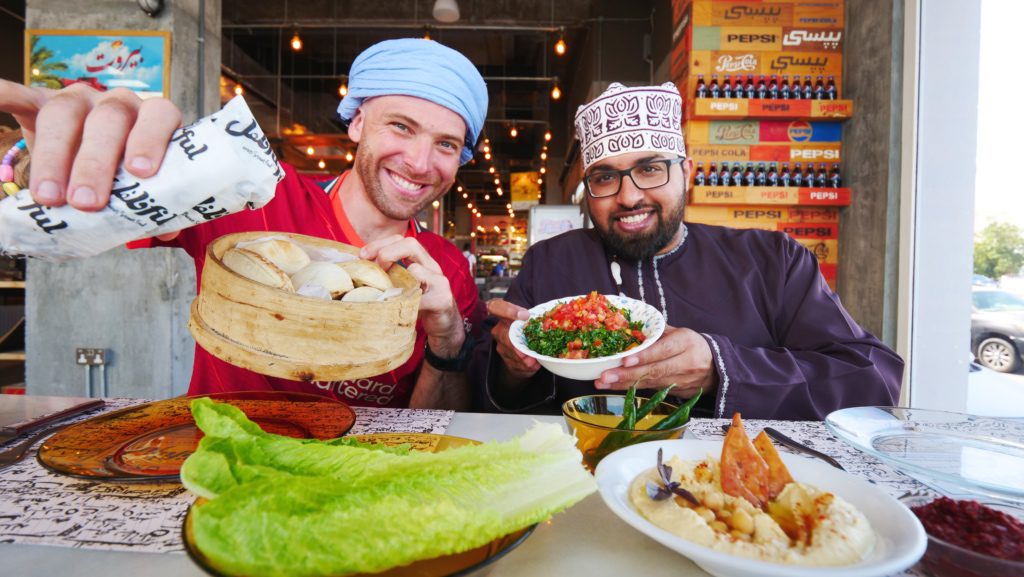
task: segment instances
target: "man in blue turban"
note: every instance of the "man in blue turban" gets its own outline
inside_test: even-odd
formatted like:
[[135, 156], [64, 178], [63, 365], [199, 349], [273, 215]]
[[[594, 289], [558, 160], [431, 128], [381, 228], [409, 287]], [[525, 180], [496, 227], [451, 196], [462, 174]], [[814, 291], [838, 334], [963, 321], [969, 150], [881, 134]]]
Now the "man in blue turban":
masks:
[[[202, 274], [208, 244], [222, 235], [244, 231], [291, 232], [326, 238], [361, 247], [361, 256], [387, 268], [399, 262], [422, 283], [417, 339], [407, 361], [397, 368], [379, 376], [335, 382], [295, 381], [258, 374], [234, 365], [197, 346], [189, 394], [245, 390], [286, 390], [326, 395], [353, 405], [460, 409], [469, 406], [469, 396], [463, 370], [483, 311], [478, 305], [477, 288], [459, 249], [445, 239], [420, 227], [415, 217], [451, 188], [460, 165], [470, 160], [487, 111], [487, 88], [477, 69], [463, 55], [434, 41], [404, 39], [379, 42], [355, 58], [349, 77], [349, 93], [337, 109], [358, 146], [353, 168], [330, 180], [302, 175], [286, 164], [273, 199], [262, 208], [230, 214], [169, 235], [137, 242], [135, 246], [176, 246], [184, 249], [194, 258], [198, 275]], [[0, 110], [16, 114], [37, 157], [30, 187], [36, 201], [48, 207], [68, 203], [83, 211], [101, 210], [108, 202], [115, 168], [123, 157], [123, 167], [139, 179], [155, 175], [182, 114], [169, 100], [154, 98], [142, 101], [132, 93], [121, 91], [98, 92], [79, 85], [62, 91], [48, 91], [0, 80]]]

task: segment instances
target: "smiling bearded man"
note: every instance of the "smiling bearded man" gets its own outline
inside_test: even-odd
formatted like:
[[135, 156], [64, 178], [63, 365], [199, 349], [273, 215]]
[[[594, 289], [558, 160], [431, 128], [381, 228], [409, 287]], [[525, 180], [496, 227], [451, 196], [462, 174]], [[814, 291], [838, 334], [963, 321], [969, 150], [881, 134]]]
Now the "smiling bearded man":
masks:
[[[562, 402], [581, 395], [624, 390], [637, 381], [640, 389], [660, 389], [675, 383], [673, 394], [687, 398], [704, 391], [698, 409], [721, 418], [740, 410], [745, 417], [820, 420], [829, 412], [846, 406], [893, 405], [898, 400], [904, 361], [854, 321], [822, 278], [814, 255], [785, 233], [735, 229], [682, 222], [691, 163], [686, 157], [681, 124], [681, 98], [674, 84], [631, 88], [615, 83], [596, 99], [580, 107], [575, 118], [587, 205], [595, 229], [570, 231], [531, 246], [505, 298], [488, 302], [490, 336], [477, 346], [470, 371], [479, 410], [557, 412]], [[511, 321], [529, 318], [528, 308], [559, 298], [585, 295], [592, 291], [626, 296], [647, 302], [663, 313], [668, 325], [659, 340], [589, 383], [554, 376], [514, 348], [508, 338]]]

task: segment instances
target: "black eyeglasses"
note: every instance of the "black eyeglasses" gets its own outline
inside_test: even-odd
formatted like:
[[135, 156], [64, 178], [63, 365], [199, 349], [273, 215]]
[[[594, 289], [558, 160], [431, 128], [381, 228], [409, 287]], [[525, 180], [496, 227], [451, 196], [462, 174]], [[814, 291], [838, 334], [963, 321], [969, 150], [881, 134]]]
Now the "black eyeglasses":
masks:
[[596, 198], [612, 197], [620, 191], [623, 177], [627, 175], [638, 189], [649, 189], [659, 187], [669, 183], [671, 166], [684, 161], [685, 157], [651, 160], [623, 170], [597, 170], [583, 178], [586, 190], [591, 197]]

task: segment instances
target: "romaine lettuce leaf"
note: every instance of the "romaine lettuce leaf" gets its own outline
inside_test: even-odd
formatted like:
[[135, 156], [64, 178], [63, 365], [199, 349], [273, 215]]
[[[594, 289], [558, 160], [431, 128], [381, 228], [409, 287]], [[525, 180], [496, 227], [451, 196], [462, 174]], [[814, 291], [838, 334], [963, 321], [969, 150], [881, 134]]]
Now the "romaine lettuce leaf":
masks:
[[579, 501], [597, 488], [592, 476], [584, 468], [572, 437], [555, 424], [537, 424], [521, 436], [507, 442], [465, 446], [437, 453], [412, 452], [405, 454], [342, 442], [300, 440], [264, 433], [234, 407], [199, 398], [192, 405], [195, 420], [206, 436], [181, 470], [185, 487], [212, 500], [191, 510], [192, 526], [197, 547], [220, 570], [230, 574], [263, 575], [341, 575], [354, 572], [376, 572], [418, 560], [471, 549], [543, 520]]

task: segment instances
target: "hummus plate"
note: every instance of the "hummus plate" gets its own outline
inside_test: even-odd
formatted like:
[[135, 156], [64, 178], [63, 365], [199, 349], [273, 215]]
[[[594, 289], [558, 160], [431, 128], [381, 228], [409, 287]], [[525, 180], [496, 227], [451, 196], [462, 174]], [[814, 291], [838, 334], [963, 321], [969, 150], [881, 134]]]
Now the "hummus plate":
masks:
[[867, 518], [876, 534], [876, 546], [867, 558], [856, 564], [834, 567], [806, 567], [755, 560], [713, 550], [682, 538], [656, 526], [641, 516], [629, 501], [629, 486], [637, 476], [656, 466], [658, 449], [663, 449], [665, 462], [675, 456], [685, 460], [699, 460], [710, 456], [718, 458], [722, 450], [722, 441], [671, 440], [639, 444], [616, 451], [600, 462], [595, 474], [602, 499], [613, 512], [631, 526], [665, 546], [687, 557], [707, 572], [720, 577], [883, 577], [897, 573], [915, 564], [924, 553], [927, 543], [925, 532], [915, 516], [888, 493], [864, 480], [820, 462], [794, 455], [780, 454], [795, 480], [838, 495], [861, 511]]

